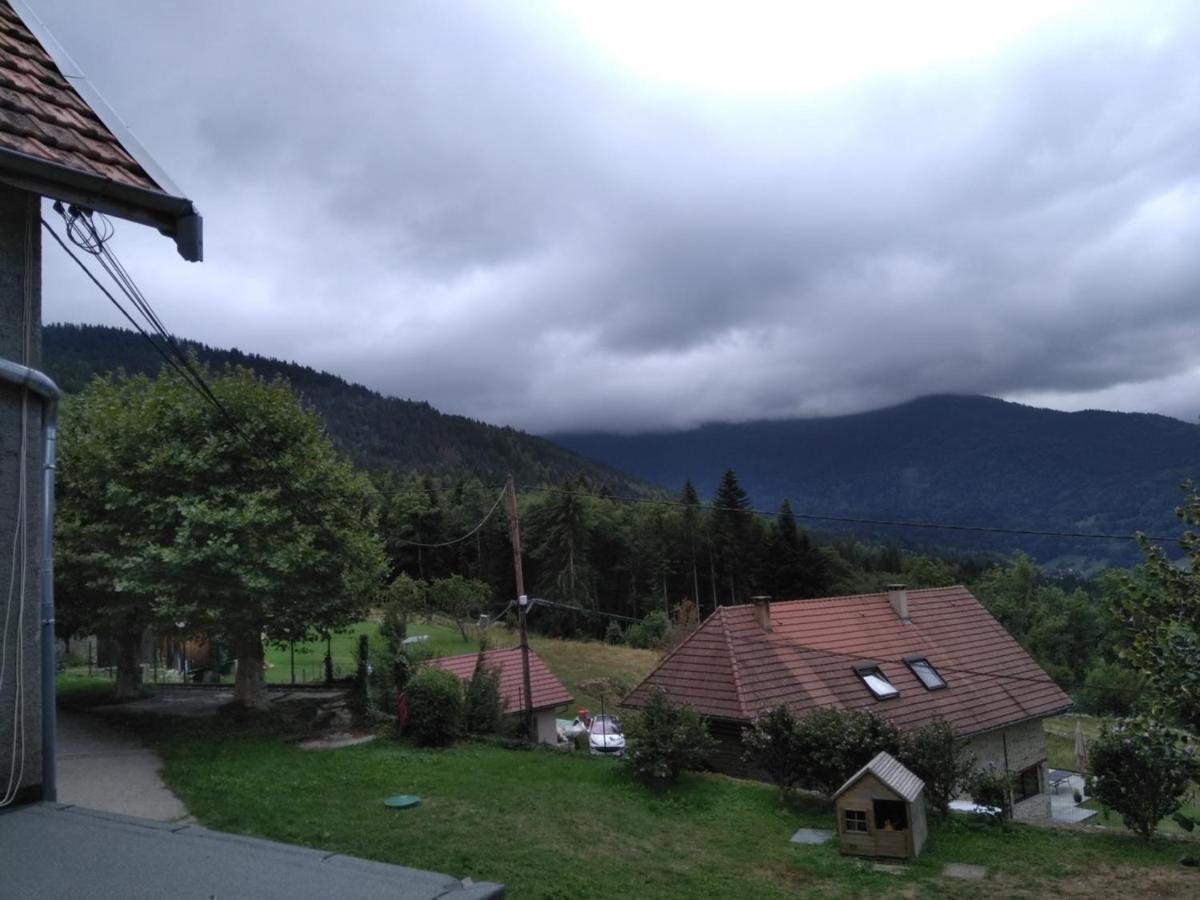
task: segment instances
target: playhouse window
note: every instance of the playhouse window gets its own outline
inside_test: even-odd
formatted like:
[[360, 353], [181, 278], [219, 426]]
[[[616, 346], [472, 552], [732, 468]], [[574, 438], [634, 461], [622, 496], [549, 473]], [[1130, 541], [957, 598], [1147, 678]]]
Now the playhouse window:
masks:
[[906, 657], [904, 661], [928, 691], [946, 688], [946, 682], [930, 662], [925, 657]]
[[847, 832], [857, 832], [866, 833], [868, 829], [867, 822], [867, 814], [865, 810], [846, 809], [844, 812], [844, 830]]
[[908, 825], [907, 806], [903, 801], [883, 800], [876, 799], [874, 803], [874, 813], [875, 827], [877, 831], [886, 830], [892, 830], [897, 831], [906, 829]]
[[877, 699], [888, 699], [898, 696], [898, 691], [882, 672], [877, 665], [865, 665], [856, 667], [856, 672]]

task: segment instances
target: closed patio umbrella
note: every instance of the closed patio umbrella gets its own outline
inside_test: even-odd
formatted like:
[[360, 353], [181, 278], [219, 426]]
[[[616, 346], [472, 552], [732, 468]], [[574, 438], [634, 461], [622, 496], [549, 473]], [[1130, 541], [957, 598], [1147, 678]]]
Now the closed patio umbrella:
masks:
[[1076, 722], [1074, 752], [1076, 767], [1077, 771], [1082, 774], [1087, 774], [1089, 765], [1088, 761], [1087, 744], [1081, 719], [1077, 719]]

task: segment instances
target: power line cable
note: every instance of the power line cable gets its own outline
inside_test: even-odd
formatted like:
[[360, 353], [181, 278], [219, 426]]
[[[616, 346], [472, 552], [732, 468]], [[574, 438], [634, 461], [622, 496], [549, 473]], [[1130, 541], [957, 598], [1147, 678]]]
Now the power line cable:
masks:
[[504, 498], [505, 494], [503, 487], [501, 491], [493, 505], [478, 524], [465, 534], [460, 537], [446, 541], [434, 543], [425, 543], [400, 539], [395, 542], [406, 546], [413, 546], [421, 548], [432, 549], [445, 547], [460, 543], [468, 539], [481, 530], [494, 513]]
[[[793, 511], [794, 517], [798, 519], [906, 528], [915, 528], [1010, 535], [1094, 539], [1117, 541], [1137, 540], [1137, 535], [1090, 532], [1077, 532], [938, 523], [879, 519], [860, 517], [836, 516], [813, 513], [801, 513]], [[752, 508], [728, 507], [702, 502], [693, 506], [678, 500], [610, 495], [596, 498], [628, 503], [653, 504], [713, 511], [739, 512], [771, 518], [775, 517], [778, 513]], [[523, 486], [522, 490], [528, 493], [545, 492], [586, 496], [597, 496], [550, 486], [538, 487]], [[1151, 541], [1177, 543], [1182, 539], [1178, 536], [1142, 535]]]

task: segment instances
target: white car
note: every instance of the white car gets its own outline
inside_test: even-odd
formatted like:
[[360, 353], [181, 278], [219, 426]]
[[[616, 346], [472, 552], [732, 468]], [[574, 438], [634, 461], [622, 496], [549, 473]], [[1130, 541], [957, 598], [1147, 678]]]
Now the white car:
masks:
[[618, 757], [623, 756], [625, 749], [625, 738], [619, 720], [615, 717], [607, 715], [599, 715], [593, 719], [588, 729], [589, 749], [592, 754]]

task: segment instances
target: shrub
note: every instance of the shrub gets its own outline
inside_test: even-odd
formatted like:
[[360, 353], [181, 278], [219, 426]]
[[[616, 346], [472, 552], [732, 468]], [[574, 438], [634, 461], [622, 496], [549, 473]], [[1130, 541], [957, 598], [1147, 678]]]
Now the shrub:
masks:
[[965, 786], [976, 805], [993, 808], [994, 812], [981, 814], [991, 821], [1002, 822], [1012, 817], [1012, 795], [1015, 785], [1015, 779], [1011, 773], [990, 766], [986, 769], [978, 770], [967, 778]]
[[464, 702], [465, 726], [470, 733], [478, 735], [493, 734], [498, 732], [504, 705], [499, 693], [499, 672], [485, 664], [484, 651], [482, 645], [474, 672], [466, 685]]
[[868, 710], [847, 710], [831, 708], [816, 710], [805, 715], [798, 723], [797, 741], [802, 750], [799, 784], [830, 796], [851, 776], [882, 750], [899, 756], [900, 735], [898, 729], [885, 719]]
[[785, 705], [779, 705], [756, 717], [751, 726], [743, 733], [744, 759], [763, 770], [784, 796], [798, 786], [805, 770], [804, 746], [801, 740], [799, 722]]
[[612, 645], [617, 645], [625, 643], [625, 635], [619, 623], [614, 620], [610, 620], [605, 633], [605, 643]]
[[666, 645], [671, 626], [671, 621], [667, 614], [660, 610], [653, 610], [643, 618], [642, 627], [644, 629], [646, 642], [649, 647], [660, 648]]
[[651, 689], [643, 711], [632, 716], [626, 724], [626, 764], [630, 772], [639, 779], [652, 785], [661, 786], [675, 783], [683, 771], [701, 768], [705, 757], [714, 745], [703, 718], [690, 707], [673, 701], [664, 689]]
[[406, 689], [408, 712], [407, 727], [415, 739], [421, 744], [440, 745], [449, 743], [461, 734], [463, 719], [463, 691], [459, 678], [450, 672], [435, 668], [425, 668], [418, 672], [410, 679]]
[[974, 770], [975, 762], [973, 755], [968, 751], [966, 743], [944, 719], [937, 718], [925, 725], [901, 734], [899, 760], [924, 781], [927, 805], [932, 821], [944, 820], [949, 814], [951, 803]]
[[639, 649], [648, 649], [649, 645], [649, 639], [645, 628], [642, 623], [632, 623], [626, 628], [624, 636], [627, 644], [632, 647]]
[[1189, 790], [1190, 782], [1200, 774], [1196, 759], [1194, 738], [1147, 718], [1136, 718], [1103, 727], [1100, 735], [1089, 748], [1095, 798], [1105, 806], [1119, 813], [1126, 827], [1148, 840], [1153, 836], [1160, 820], [1179, 811]]

